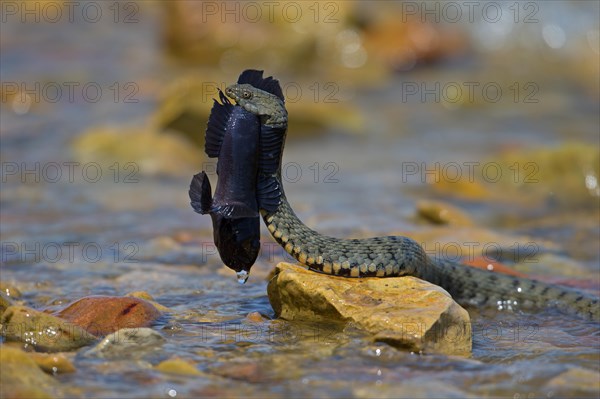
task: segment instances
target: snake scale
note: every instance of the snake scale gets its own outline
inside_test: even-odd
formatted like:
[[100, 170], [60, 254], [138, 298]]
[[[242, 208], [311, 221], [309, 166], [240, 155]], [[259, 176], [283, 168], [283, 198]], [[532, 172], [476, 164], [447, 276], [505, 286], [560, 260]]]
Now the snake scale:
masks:
[[430, 258], [419, 244], [410, 238], [401, 236], [390, 236], [361, 239], [343, 239], [322, 235], [306, 226], [296, 215], [286, 198], [281, 179], [281, 164], [287, 129], [288, 116], [282, 92], [276, 79], [268, 78], [268, 85], [261, 79], [248, 83], [230, 85], [224, 93], [245, 110], [260, 117], [261, 127], [259, 146], [261, 154], [258, 183], [259, 206], [262, 217], [272, 237], [292, 256], [311, 270], [331, 275], [350, 277], [378, 277], [413, 276], [441, 286], [460, 304], [528, 309], [551, 307], [595, 321], [600, 321], [600, 307], [598, 298], [590, 294], [573, 289], [524, 278], [519, 278], [463, 265], [455, 262]]

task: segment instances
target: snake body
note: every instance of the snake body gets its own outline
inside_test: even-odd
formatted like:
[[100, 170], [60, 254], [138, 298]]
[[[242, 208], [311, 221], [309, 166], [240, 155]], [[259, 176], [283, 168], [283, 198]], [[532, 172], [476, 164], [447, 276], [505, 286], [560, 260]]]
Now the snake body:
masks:
[[332, 275], [348, 277], [380, 277], [413, 276], [440, 286], [449, 292], [457, 302], [467, 305], [483, 305], [501, 308], [524, 309], [551, 307], [595, 321], [600, 321], [600, 306], [598, 297], [573, 289], [524, 278], [520, 278], [471, 267], [455, 262], [430, 258], [419, 244], [410, 238], [402, 236], [390, 236], [361, 239], [343, 239], [322, 235], [306, 226], [296, 215], [286, 198], [281, 181], [281, 163], [287, 128], [287, 114], [280, 89], [269, 86], [262, 87], [260, 80], [253, 84], [235, 84], [227, 88], [225, 93], [244, 109], [261, 117], [261, 167], [259, 173], [259, 206], [262, 217], [272, 237], [292, 256], [313, 271]]

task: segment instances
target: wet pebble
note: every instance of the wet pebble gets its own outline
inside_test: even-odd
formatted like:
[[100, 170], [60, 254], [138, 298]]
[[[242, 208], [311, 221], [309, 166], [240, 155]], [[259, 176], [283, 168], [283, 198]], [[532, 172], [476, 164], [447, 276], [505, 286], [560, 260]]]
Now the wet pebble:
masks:
[[454, 206], [442, 201], [421, 200], [416, 203], [417, 212], [417, 216], [431, 223], [441, 225], [470, 226], [473, 224], [470, 217], [462, 210]]
[[64, 309], [57, 313], [57, 316], [69, 321], [83, 328], [94, 335], [101, 336], [111, 333], [123, 328], [149, 327], [162, 314], [155, 306], [147, 301], [137, 298], [127, 297], [91, 296], [82, 298], [74, 302]]
[[2, 382], [1, 393], [0, 397], [7, 398], [49, 398], [53, 397], [56, 390], [59, 385], [57, 381], [43, 372], [29, 355], [21, 350], [3, 345], [0, 351], [0, 379]]
[[262, 315], [258, 312], [251, 312], [246, 316], [245, 320], [252, 323], [260, 323], [265, 321], [268, 320], [267, 318]]
[[16, 341], [24, 343], [27, 346], [32, 345], [36, 350], [50, 352], [54, 352], [71, 351], [90, 344], [96, 340], [97, 338], [80, 327], [74, 324], [49, 314], [45, 313], [23, 306], [12, 306], [7, 308], [2, 317], [2, 333], [5, 337], [7, 341]]
[[4, 282], [0, 282], [0, 292], [8, 297], [13, 299], [17, 299], [21, 297], [21, 292], [16, 286]]
[[5, 310], [13, 304], [12, 300], [8, 297], [2, 292], [0, 292], [0, 317], [4, 312]]
[[190, 375], [203, 375], [195, 366], [195, 365], [183, 359], [177, 358], [172, 358], [164, 361], [155, 366], [155, 369], [167, 374]]
[[71, 361], [66, 355], [61, 353], [53, 354], [48, 354], [32, 352], [33, 353], [29, 353], [30, 358], [45, 372], [51, 374], [58, 374], [75, 372], [76, 368]]
[[214, 373], [223, 377], [255, 383], [263, 382], [265, 379], [264, 373], [262, 372], [260, 364], [258, 362], [246, 361], [246, 362], [230, 363], [218, 367], [212, 370]]

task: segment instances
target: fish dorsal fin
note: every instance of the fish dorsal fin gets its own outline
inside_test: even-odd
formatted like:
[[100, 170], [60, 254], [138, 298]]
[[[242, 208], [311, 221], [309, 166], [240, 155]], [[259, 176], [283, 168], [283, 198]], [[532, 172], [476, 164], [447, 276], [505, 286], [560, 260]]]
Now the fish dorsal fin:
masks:
[[238, 84], [249, 84], [258, 89], [265, 91], [274, 95], [284, 101], [283, 93], [278, 80], [277, 80], [272, 77], [263, 78], [263, 71], [249, 69], [242, 72], [238, 79]]
[[212, 158], [219, 156], [221, 146], [230, 116], [233, 110], [233, 106], [227, 97], [219, 89], [219, 96], [221, 103], [215, 100], [210, 114], [205, 135], [205, 151], [208, 156]]
[[203, 171], [195, 175], [194, 176], [190, 184], [189, 191], [189, 196], [191, 201], [191, 205], [195, 212], [202, 214], [206, 214], [209, 213], [212, 203], [212, 198], [210, 181], [204, 171]]
[[259, 177], [257, 184], [257, 201], [260, 209], [263, 209], [269, 212], [275, 212], [278, 208], [281, 202], [282, 191], [281, 188], [281, 184], [275, 176], [267, 176], [263, 175]]

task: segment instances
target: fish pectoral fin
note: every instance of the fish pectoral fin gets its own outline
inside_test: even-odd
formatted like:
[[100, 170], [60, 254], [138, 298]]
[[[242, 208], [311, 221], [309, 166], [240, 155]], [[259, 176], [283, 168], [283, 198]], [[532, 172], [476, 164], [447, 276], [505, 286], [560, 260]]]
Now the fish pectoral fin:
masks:
[[257, 201], [260, 208], [272, 212], [276, 211], [281, 202], [282, 191], [280, 183], [275, 176], [269, 176], [261, 175], [258, 180], [257, 187]]
[[277, 172], [281, 160], [282, 142], [282, 135], [286, 134], [280, 129], [267, 126], [262, 126], [261, 128], [259, 141], [260, 143], [259, 166], [259, 174], [269, 175], [273, 175]]
[[236, 218], [259, 217], [258, 210], [259, 209], [255, 209], [243, 203], [230, 203], [214, 205], [210, 210], [210, 213], [214, 214], [218, 214], [225, 217], [230, 218]]
[[219, 156], [222, 143], [230, 116], [233, 110], [233, 106], [224, 94], [219, 90], [220, 103], [215, 99], [213, 105], [209, 118], [205, 135], [205, 151], [208, 156], [212, 158]]
[[212, 198], [210, 182], [205, 172], [202, 171], [194, 176], [190, 184], [189, 191], [189, 196], [191, 201], [191, 205], [195, 212], [202, 214], [207, 214], [210, 210], [213, 202]]

